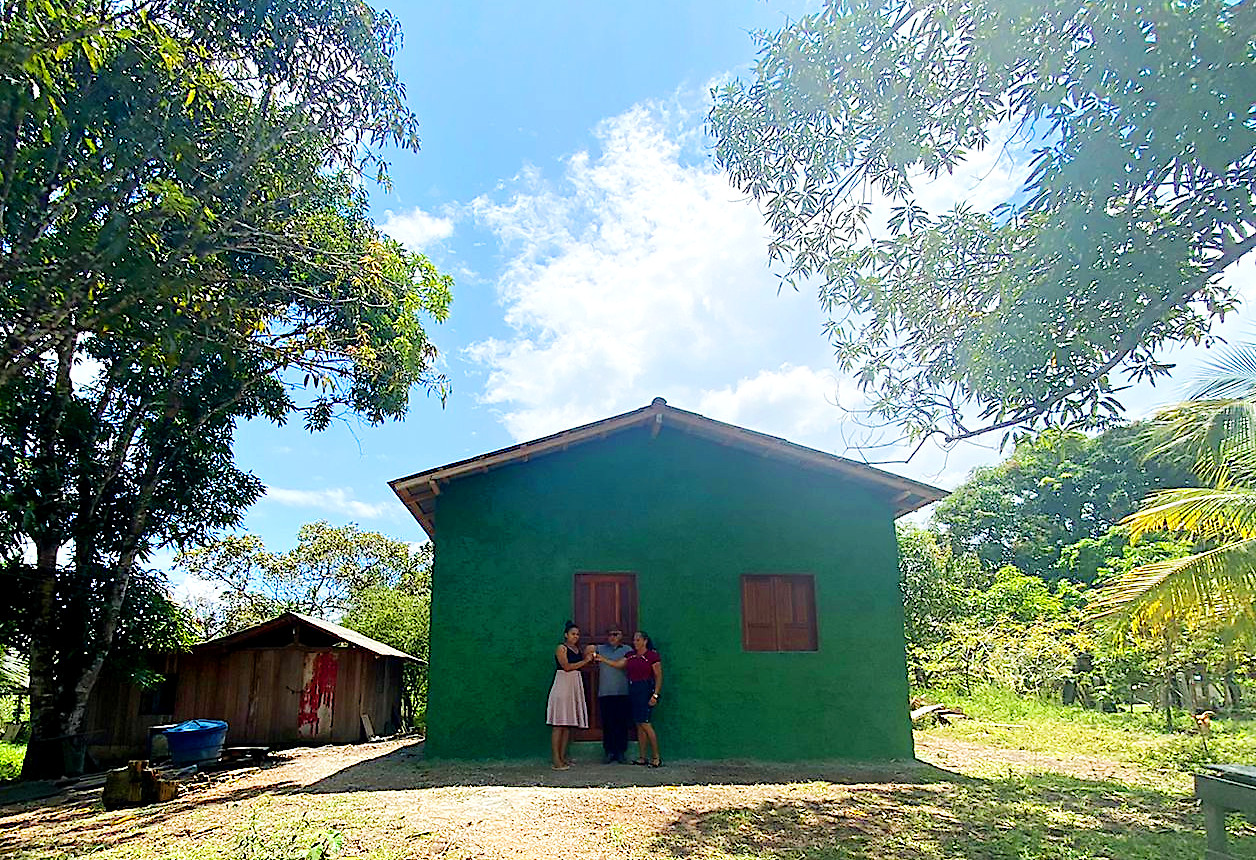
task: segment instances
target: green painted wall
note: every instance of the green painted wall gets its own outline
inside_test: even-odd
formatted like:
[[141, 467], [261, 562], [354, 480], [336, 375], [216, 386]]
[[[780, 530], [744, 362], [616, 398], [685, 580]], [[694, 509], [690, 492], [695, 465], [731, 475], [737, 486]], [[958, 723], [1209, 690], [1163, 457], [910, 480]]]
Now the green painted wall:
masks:
[[[792, 760], [910, 758], [912, 753], [893, 512], [886, 499], [855, 484], [697, 438], [665, 426], [657, 438], [638, 428], [558, 453], [452, 482], [437, 499], [427, 754], [434, 758], [535, 758], [549, 755], [545, 705], [554, 670], [552, 656], [573, 605], [573, 574], [579, 571], [631, 571], [637, 574], [640, 622], [659, 644], [665, 672], [665, 697], [654, 718], [665, 758]], [[815, 574], [819, 652], [747, 653], [741, 647], [740, 575], [755, 572]]]

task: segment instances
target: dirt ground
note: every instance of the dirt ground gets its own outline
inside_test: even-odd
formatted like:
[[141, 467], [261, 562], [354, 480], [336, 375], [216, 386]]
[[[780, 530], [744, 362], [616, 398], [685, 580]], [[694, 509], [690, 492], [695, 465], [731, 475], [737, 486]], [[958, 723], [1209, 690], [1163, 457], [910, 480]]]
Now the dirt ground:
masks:
[[333, 828], [345, 834], [345, 857], [384, 858], [734, 856], [706, 854], [699, 848], [711, 815], [718, 814], [725, 830], [743, 825], [725, 822], [728, 810], [791, 810], [785, 827], [805, 827], [811, 819], [843, 806], [843, 819], [831, 822], [858, 838], [886, 840], [899, 807], [944, 817], [952, 814], [940, 799], [967, 774], [1052, 772], [1094, 782], [1162, 786], [1169, 778], [1174, 795], [1188, 791], [1184, 777], [1151, 773], [1120, 762], [1088, 757], [1064, 760], [921, 734], [916, 743], [919, 762], [885, 766], [838, 764], [669, 763], [658, 769], [580, 761], [570, 771], [554, 772], [545, 764], [435, 765], [423, 761], [421, 743], [406, 740], [284, 751], [268, 765], [191, 779], [180, 799], [154, 808], [104, 812], [96, 789], [0, 807], [0, 855], [27, 858], [116, 858], [248, 856], [240, 841], [252, 826], [259, 840], [274, 838], [270, 821], [295, 822], [309, 828]]

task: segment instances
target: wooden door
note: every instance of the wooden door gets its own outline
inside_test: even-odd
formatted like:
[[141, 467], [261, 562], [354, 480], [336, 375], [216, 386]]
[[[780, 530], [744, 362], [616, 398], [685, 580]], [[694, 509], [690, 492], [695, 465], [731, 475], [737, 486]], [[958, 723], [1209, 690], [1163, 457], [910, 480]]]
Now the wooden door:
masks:
[[[631, 637], [637, 626], [637, 595], [635, 574], [586, 572], [575, 574], [573, 619], [581, 631], [581, 649], [588, 644], [603, 644], [607, 642], [606, 632], [612, 626], [618, 625], [623, 631], [625, 644], [630, 644]], [[594, 663], [584, 671], [583, 678], [590, 719], [589, 729], [575, 731], [574, 740], [601, 740], [602, 735], [597, 693], [599, 667]]]

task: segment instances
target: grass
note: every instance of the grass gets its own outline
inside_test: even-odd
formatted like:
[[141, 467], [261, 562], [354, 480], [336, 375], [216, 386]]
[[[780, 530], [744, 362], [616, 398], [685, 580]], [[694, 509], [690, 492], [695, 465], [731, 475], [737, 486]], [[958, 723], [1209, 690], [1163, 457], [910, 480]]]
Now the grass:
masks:
[[[651, 844], [641, 858], [692, 858], [696, 860], [777, 860], [852, 860], [869, 857], [884, 860], [948, 860], [952, 858], [1038, 860], [1082, 860], [1086, 858], [1120, 858], [1124, 860], [1172, 860], [1203, 856], [1203, 839], [1192, 819], [1194, 806], [1183, 797], [1121, 785], [1045, 775], [988, 780], [960, 780], [921, 786], [861, 787], [845, 794], [823, 799], [787, 799], [713, 811], [669, 828]], [[1240, 827], [1231, 829], [1231, 845], [1237, 856], [1252, 856], [1256, 835]]]
[[0, 743], [0, 782], [12, 781], [19, 778], [26, 749], [26, 744]]
[[1163, 714], [1146, 712], [1110, 714], [1018, 695], [999, 688], [982, 687], [965, 696], [954, 691], [924, 690], [919, 695], [928, 702], [941, 702], [961, 708], [974, 720], [958, 720], [948, 727], [936, 727], [928, 730], [958, 739], [1058, 756], [1091, 755], [1127, 762], [1154, 769], [1187, 771], [1211, 762], [1248, 762], [1256, 760], [1256, 722], [1249, 718], [1214, 718], [1206, 756], [1200, 738], [1194, 731], [1192, 718], [1179, 710], [1173, 733], [1164, 731]]

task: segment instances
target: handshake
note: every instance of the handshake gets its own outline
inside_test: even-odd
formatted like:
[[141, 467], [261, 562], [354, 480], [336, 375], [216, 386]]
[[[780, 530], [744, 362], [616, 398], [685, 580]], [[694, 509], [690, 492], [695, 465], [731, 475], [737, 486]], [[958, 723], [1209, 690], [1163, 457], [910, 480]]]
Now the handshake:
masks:
[[584, 652], [585, 659], [594, 662], [601, 662], [602, 658], [600, 654], [597, 653], [594, 645], [590, 644], [585, 647]]

